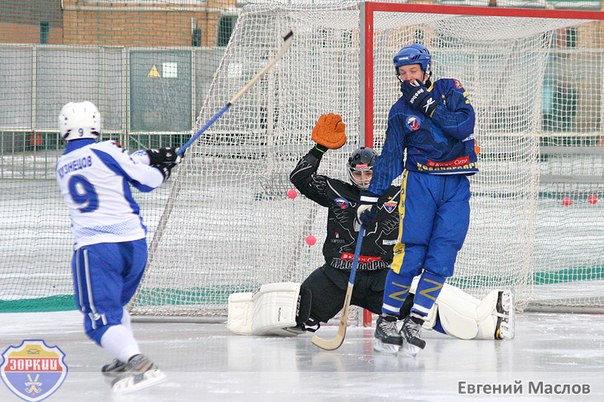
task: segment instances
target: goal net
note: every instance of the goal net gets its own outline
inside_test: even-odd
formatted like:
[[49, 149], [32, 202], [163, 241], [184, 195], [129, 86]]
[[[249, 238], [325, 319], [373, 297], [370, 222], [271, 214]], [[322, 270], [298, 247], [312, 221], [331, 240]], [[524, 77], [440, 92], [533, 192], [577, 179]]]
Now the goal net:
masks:
[[[323, 262], [320, 246], [325, 236], [326, 210], [304, 197], [288, 198], [289, 174], [298, 160], [312, 147], [311, 130], [320, 114], [332, 111], [343, 115], [349, 141], [342, 149], [326, 153], [319, 173], [346, 180], [345, 166], [349, 154], [362, 143], [382, 148], [388, 110], [400, 95], [391, 58], [405, 43], [423, 42], [432, 52], [434, 78], [451, 77], [459, 79], [467, 90], [477, 114], [476, 134], [481, 172], [471, 178], [473, 194], [470, 231], [450, 282], [480, 298], [493, 288], [515, 288], [519, 310], [531, 305], [573, 308], [603, 308], [604, 273], [604, 141], [602, 136], [603, 98], [603, 34], [600, 13], [456, 7], [378, 3], [298, 1], [286, 4], [250, 4], [244, 8], [196, 123], [199, 129], [273, 57], [282, 43], [281, 35], [292, 28], [295, 39], [287, 54], [192, 146], [177, 174], [166, 206], [151, 242], [150, 263], [132, 307], [135, 314], [208, 316], [225, 314], [228, 294], [254, 290], [266, 282], [301, 281]], [[310, 248], [304, 241], [311, 234], [319, 241]]]
[[[450, 282], [479, 297], [494, 287], [514, 287], [521, 308], [602, 309], [604, 276], [604, 196], [603, 81], [604, 61], [602, 13], [522, 9], [438, 6], [345, 1], [303, 0], [254, 0], [241, 11], [230, 1], [200, 2], [196, 0], [145, 2], [78, 1], [42, 2], [32, 13], [16, 0], [0, 3], [0, 69], [3, 73], [0, 88], [0, 265], [0, 311], [43, 311], [75, 308], [70, 265], [72, 240], [68, 216], [55, 181], [55, 164], [64, 147], [56, 127], [56, 117], [65, 102], [87, 100], [95, 102], [103, 115], [102, 139], [118, 139], [126, 149], [182, 145], [192, 133], [216, 113], [276, 54], [286, 30], [294, 29], [294, 42], [285, 57], [188, 150], [184, 165], [158, 191], [135, 194], [149, 235], [150, 265], [132, 309], [138, 314], [193, 316], [224, 315], [229, 293], [256, 290], [262, 283], [302, 280], [322, 263], [321, 245], [325, 235], [326, 210], [303, 197], [287, 198], [289, 172], [313, 144], [309, 135], [320, 113], [339, 112], [347, 123], [349, 144], [325, 155], [319, 173], [346, 180], [345, 163], [350, 152], [363, 143], [382, 148], [388, 108], [400, 95], [391, 60], [405, 43], [422, 42], [433, 52], [435, 77], [457, 77], [467, 88], [478, 117], [476, 136], [482, 150], [479, 161], [481, 172], [471, 178], [473, 193], [471, 230]], [[313, 247], [304, 242], [311, 234], [319, 240]], [[238, 21], [230, 43], [230, 28]]]

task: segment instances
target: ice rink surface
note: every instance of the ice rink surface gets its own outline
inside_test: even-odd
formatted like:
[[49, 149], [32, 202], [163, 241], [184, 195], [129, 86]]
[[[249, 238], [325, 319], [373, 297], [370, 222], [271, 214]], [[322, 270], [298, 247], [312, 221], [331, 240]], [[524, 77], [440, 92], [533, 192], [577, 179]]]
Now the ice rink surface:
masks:
[[[126, 395], [113, 395], [99, 368], [112, 358], [83, 335], [79, 311], [44, 313], [0, 314], [0, 347], [2, 351], [27, 339], [43, 339], [48, 346], [58, 346], [64, 353], [68, 371], [64, 384], [46, 401], [163, 401], [361, 401], [398, 401], [507, 400], [548, 401], [553, 400], [604, 401], [604, 315], [592, 314], [573, 315], [526, 313], [517, 315], [516, 338], [511, 341], [463, 341], [425, 330], [426, 349], [414, 358], [379, 353], [372, 350], [373, 328], [349, 327], [344, 345], [335, 351], [322, 351], [311, 343], [311, 333], [292, 338], [238, 336], [229, 332], [224, 324], [133, 322], [134, 330], [143, 352], [153, 359], [168, 376], [165, 381], [150, 388]], [[0, 401], [21, 401], [3, 383], [0, 387]], [[320, 336], [329, 338], [336, 334], [335, 325], [320, 328]], [[504, 394], [492, 390], [517, 385], [522, 392]], [[589, 393], [557, 392], [564, 390], [564, 384], [569, 384], [568, 390], [588, 389]], [[489, 392], [470, 393], [478, 387]]]

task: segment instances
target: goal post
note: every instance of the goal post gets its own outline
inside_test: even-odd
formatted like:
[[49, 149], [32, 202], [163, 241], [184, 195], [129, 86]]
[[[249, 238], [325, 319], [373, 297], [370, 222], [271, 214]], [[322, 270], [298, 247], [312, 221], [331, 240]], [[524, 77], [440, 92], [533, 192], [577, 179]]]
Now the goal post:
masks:
[[[347, 125], [348, 143], [342, 149], [326, 153], [319, 173], [346, 180], [345, 165], [349, 153], [362, 143], [382, 150], [388, 110], [400, 95], [391, 57], [406, 43], [423, 42], [433, 54], [435, 78], [456, 77], [465, 85], [477, 114], [476, 137], [482, 150], [479, 156], [480, 173], [472, 177], [472, 220], [469, 234], [450, 282], [480, 298], [493, 288], [515, 288], [519, 310], [535, 304], [549, 307], [603, 309], [604, 298], [599, 291], [604, 283], [604, 226], [603, 201], [589, 203], [604, 198], [602, 144], [603, 87], [582, 81], [585, 73], [596, 83], [603, 83], [604, 37], [602, 23], [604, 13], [363, 2], [328, 2], [302, 1], [285, 4], [250, 4], [244, 8], [197, 121], [198, 129], [275, 54], [282, 33], [291, 28], [296, 36], [286, 56], [190, 148], [177, 176], [164, 225], [155, 232], [150, 264], [132, 307], [135, 314], [201, 316], [225, 314], [228, 294], [256, 290], [261, 284], [282, 281], [300, 282], [323, 262], [320, 246], [308, 247], [303, 240], [310, 234], [325, 239], [326, 211], [305, 198], [287, 199], [288, 176], [298, 160], [312, 145], [310, 132], [320, 113], [339, 112]], [[573, 198], [573, 205], [563, 205], [563, 198]], [[572, 76], [573, 65], [582, 76]]]

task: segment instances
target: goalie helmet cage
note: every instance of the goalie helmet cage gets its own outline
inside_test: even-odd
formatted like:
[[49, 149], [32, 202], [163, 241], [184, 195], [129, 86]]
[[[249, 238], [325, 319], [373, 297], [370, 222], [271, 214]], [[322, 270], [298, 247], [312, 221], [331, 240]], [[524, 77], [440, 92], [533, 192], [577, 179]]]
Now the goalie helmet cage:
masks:
[[[151, 242], [149, 266], [132, 305], [133, 314], [167, 316], [225, 316], [228, 294], [257, 290], [261, 284], [284, 281], [300, 282], [323, 262], [320, 246], [308, 247], [304, 241], [309, 234], [323, 240], [326, 227], [326, 209], [303, 197], [288, 199], [289, 175], [299, 158], [312, 147], [311, 131], [320, 113], [339, 112], [347, 125], [348, 143], [339, 150], [328, 152], [321, 163], [320, 173], [346, 180], [346, 159], [360, 143], [382, 148], [389, 108], [400, 95], [391, 57], [406, 43], [423, 42], [432, 52], [434, 78], [455, 77], [466, 87], [477, 114], [476, 139], [482, 150], [479, 156], [480, 173], [472, 177], [471, 227], [449, 282], [480, 298], [493, 288], [514, 288], [519, 311], [533, 305], [551, 308], [602, 310], [604, 303], [601, 293], [604, 265], [602, 203], [576, 202], [573, 208], [564, 208], [560, 202], [567, 193], [578, 199], [589, 193], [602, 197], [602, 154], [595, 149], [603, 113], [601, 84], [602, 78], [602, 13], [592, 12], [442, 6], [413, 4], [301, 1], [294, 4], [248, 4], [241, 14], [196, 124], [198, 129], [264, 66], [279, 49], [282, 34], [292, 28], [295, 36], [290, 51], [190, 148], [180, 169], [161, 222]], [[567, 118], [594, 123], [576, 124], [564, 132], [544, 131], [542, 117], [549, 71], [554, 55], [560, 70], [574, 68], [579, 74], [565, 78], [585, 93], [579, 94], [580, 111]], [[573, 49], [554, 47], [562, 32], [576, 35]], [[539, 153], [545, 140], [554, 154], [546, 159]], [[563, 105], [554, 112], [564, 120], [567, 112]]]

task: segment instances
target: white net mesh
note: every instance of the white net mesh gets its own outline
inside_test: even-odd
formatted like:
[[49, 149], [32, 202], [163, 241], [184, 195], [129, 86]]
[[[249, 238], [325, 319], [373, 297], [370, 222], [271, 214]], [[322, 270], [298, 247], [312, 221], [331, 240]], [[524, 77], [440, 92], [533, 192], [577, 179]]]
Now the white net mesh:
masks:
[[[302, 280], [322, 262], [320, 247], [325, 235], [326, 211], [305, 198], [287, 199], [288, 176], [298, 159], [312, 146], [310, 132], [320, 113], [339, 112], [347, 123], [349, 142], [342, 150], [327, 153], [319, 172], [346, 180], [345, 160], [361, 141], [361, 86], [359, 62], [365, 47], [361, 42], [359, 5], [354, 1], [269, 0], [245, 7], [226, 52], [224, 47], [238, 13], [231, 2], [214, 0], [215, 15], [197, 0], [154, 2], [155, 6], [106, 2], [47, 2], [33, 13], [25, 12], [20, 1], [10, 0], [0, 3], [0, 82], [0, 255], [0, 311], [33, 311], [75, 308], [70, 267], [72, 238], [67, 213], [55, 184], [55, 163], [64, 148], [56, 129], [56, 115], [67, 101], [88, 100], [95, 102], [103, 114], [103, 139], [118, 139], [128, 149], [180, 145], [187, 139], [196, 116], [198, 128], [208, 120], [277, 53], [287, 29], [294, 29], [294, 43], [283, 59], [255, 85], [190, 149], [182, 169], [160, 189], [146, 194], [136, 193], [151, 244], [149, 267], [134, 306], [135, 313], [195, 316], [226, 313], [226, 299], [231, 292], [254, 290], [266, 282]], [[374, 87], [370, 125], [378, 152], [382, 146], [389, 107], [400, 95], [391, 60], [400, 47], [410, 42], [424, 42], [434, 54], [434, 77], [456, 77], [465, 85], [477, 113], [476, 135], [480, 146], [480, 173], [473, 177], [472, 226], [451, 281], [479, 297], [492, 287], [515, 287], [520, 305], [602, 310], [604, 275], [604, 142], [602, 126], [604, 119], [604, 34], [601, 22], [576, 20], [578, 14], [530, 9], [519, 14], [549, 14], [547, 18], [467, 16], [443, 14], [439, 5], [422, 14], [403, 11], [398, 3], [391, 12], [375, 12], [372, 68], [362, 66]], [[319, 239], [311, 248], [304, 241], [310, 234]], [[486, 5], [487, 1], [472, 0], [456, 4]]]
[[[308, 235], [316, 236], [320, 246], [326, 225], [326, 210], [303, 198], [287, 199], [288, 176], [298, 160], [312, 145], [310, 133], [318, 115], [332, 111], [342, 114], [350, 142], [339, 151], [330, 151], [321, 164], [320, 173], [345, 179], [345, 159], [360, 141], [359, 60], [361, 49], [357, 3], [315, 3], [311, 4], [249, 5], [242, 14], [198, 120], [198, 128], [209, 119], [262, 68], [281, 46], [281, 34], [293, 28], [295, 40], [285, 57], [199, 139], [190, 150], [178, 176], [151, 249], [152, 259], [133, 309], [139, 314], [224, 314], [228, 293], [258, 289], [261, 283], [302, 280], [323, 261], [318, 245], [310, 248], [303, 242]], [[435, 77], [456, 77], [466, 86], [477, 113], [476, 137], [481, 148], [480, 161], [481, 173], [472, 178], [473, 195], [471, 228], [451, 282], [480, 297], [491, 288], [514, 287], [521, 310], [531, 301], [553, 305], [602, 307], [603, 301], [597, 290], [602, 285], [604, 224], [603, 203], [575, 202], [573, 209], [560, 204], [566, 196], [587, 200], [588, 194], [603, 198], [602, 169], [602, 137], [598, 132], [602, 114], [602, 88], [585, 88], [579, 97], [583, 104], [582, 119], [569, 94], [568, 85], [582, 85], [583, 77], [572, 77], [557, 103], [553, 123], [542, 117], [551, 93], [547, 87], [560, 30], [576, 34], [573, 49], [554, 66], [557, 73], [581, 66], [592, 82], [601, 82], [602, 32], [597, 23], [557, 18], [478, 17], [394, 12], [375, 13], [374, 68], [368, 73], [374, 83], [373, 122], [376, 149], [381, 149], [389, 107], [400, 96], [391, 61], [401, 45], [420, 40], [433, 52]], [[574, 167], [580, 159], [586, 162], [581, 172], [566, 172], [570, 183], [560, 183], [553, 170]], [[547, 147], [547, 142], [569, 137], [572, 151], [559, 142]], [[573, 132], [550, 125], [563, 123], [572, 119]], [[541, 152], [556, 148], [555, 155], [539, 157]], [[584, 184], [573, 181], [581, 173]]]

